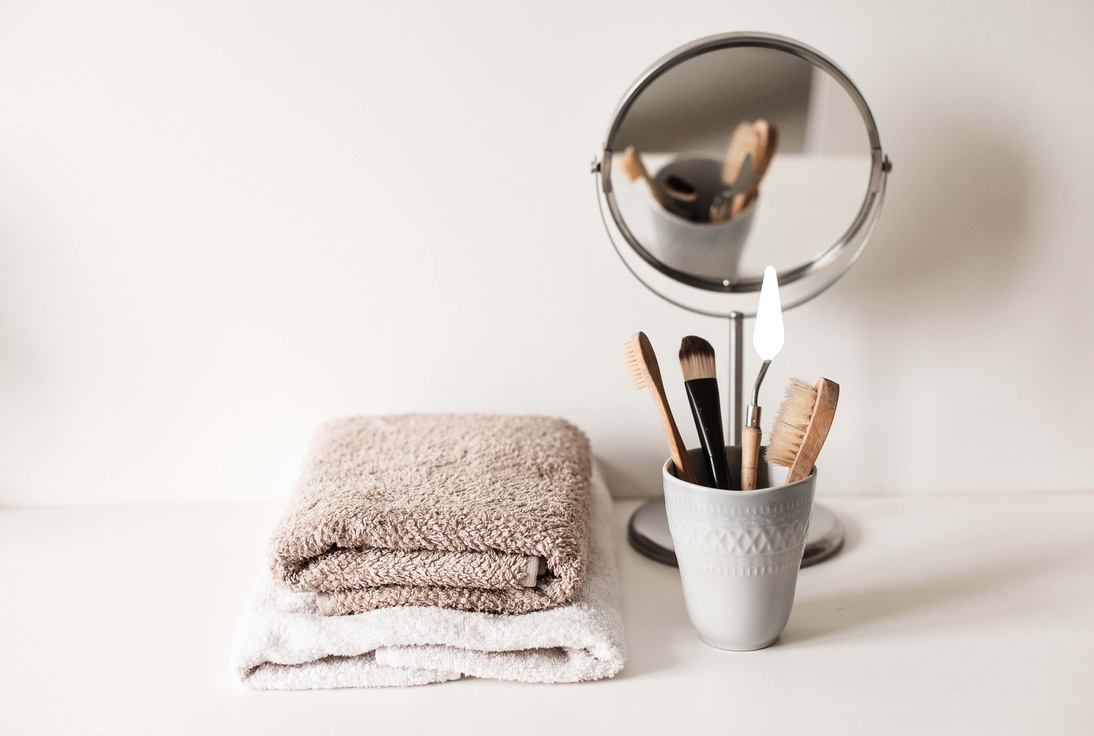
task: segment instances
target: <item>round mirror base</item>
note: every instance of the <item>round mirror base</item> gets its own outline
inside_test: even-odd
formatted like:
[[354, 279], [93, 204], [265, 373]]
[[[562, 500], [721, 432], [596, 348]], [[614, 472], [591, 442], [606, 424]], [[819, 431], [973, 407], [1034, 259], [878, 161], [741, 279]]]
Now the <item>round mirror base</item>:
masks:
[[[659, 497], [642, 504], [632, 515], [628, 525], [628, 540], [632, 547], [641, 554], [660, 563], [676, 567], [677, 562], [666, 514], [664, 497]], [[828, 560], [841, 550], [844, 540], [843, 526], [831, 510], [820, 504], [814, 504], [801, 567], [807, 567]]]

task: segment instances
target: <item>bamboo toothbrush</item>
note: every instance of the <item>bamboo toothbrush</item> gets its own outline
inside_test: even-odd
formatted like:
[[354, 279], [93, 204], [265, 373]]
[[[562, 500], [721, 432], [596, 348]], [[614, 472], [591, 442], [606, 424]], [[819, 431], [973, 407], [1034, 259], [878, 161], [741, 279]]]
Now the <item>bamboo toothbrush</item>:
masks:
[[631, 183], [641, 178], [645, 181], [653, 197], [663, 209], [693, 220], [698, 192], [694, 186], [677, 175], [669, 175], [659, 187], [646, 168], [639, 153], [633, 145], [626, 148], [621, 157], [621, 168]]
[[648, 186], [653, 197], [662, 208], [670, 211], [671, 207], [664, 194], [656, 185], [647, 170], [637, 150], [633, 145], [625, 149], [621, 157], [621, 166], [628, 179], [632, 182], [642, 178]]
[[687, 451], [673, 418], [665, 393], [655, 353], [645, 333], [637, 332], [622, 346], [623, 356], [627, 365], [632, 384], [636, 388], [648, 388], [656, 405], [678, 477], [690, 483], [696, 483], [696, 477]]
[[761, 118], [753, 123], [756, 134], [756, 154], [753, 159], [754, 163], [754, 171], [750, 182], [745, 190], [735, 195], [732, 200], [730, 218], [735, 217], [757, 196], [759, 187], [775, 153], [777, 145], [777, 128]]
[[747, 408], [745, 426], [742, 433], [741, 490], [756, 490], [761, 435], [760, 422], [761, 411], [758, 401], [760, 387], [770, 363], [782, 349], [784, 341], [784, 333], [776, 270], [769, 265], [765, 270], [761, 288], [754, 329], [753, 342], [757, 353], [763, 362], [754, 385], [751, 402]]
[[714, 349], [706, 340], [695, 336], [688, 336], [682, 339], [679, 355], [685, 385], [697, 431], [708, 467], [712, 487], [728, 490], [732, 488], [726, 453], [721, 418], [721, 406], [716, 375], [716, 365]]
[[809, 475], [822, 448], [831, 426], [838, 401], [839, 385], [828, 379], [822, 378], [813, 386], [800, 379], [792, 379], [786, 390], [785, 397], [776, 415], [765, 457], [768, 463], [789, 467], [786, 484], [802, 480]]
[[754, 171], [757, 163], [757, 131], [751, 122], [740, 122], [732, 134], [723, 160], [722, 183], [729, 188], [737, 184], [740, 171], [747, 157], [751, 156]]
[[710, 221], [715, 223], [724, 222], [730, 219], [732, 212], [732, 206], [737, 192], [744, 192], [753, 178], [753, 160], [750, 153], [745, 158], [741, 165], [735, 182], [715, 195], [712, 199], [709, 214]]
[[[732, 137], [723, 164], [722, 181], [729, 189], [715, 197], [710, 207], [709, 218], [711, 222], [723, 222], [735, 217], [757, 197], [759, 187], [774, 155], [777, 145], [777, 129], [765, 119], [758, 119], [751, 123], [743, 122], [739, 124]], [[743, 175], [746, 161], [752, 162], [747, 176]]]

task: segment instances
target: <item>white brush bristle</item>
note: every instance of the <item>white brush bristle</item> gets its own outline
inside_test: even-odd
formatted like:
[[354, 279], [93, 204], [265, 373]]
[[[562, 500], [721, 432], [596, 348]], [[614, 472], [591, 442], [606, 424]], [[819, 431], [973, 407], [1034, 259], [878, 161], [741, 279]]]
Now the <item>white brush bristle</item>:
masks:
[[805, 433], [813, 415], [817, 397], [816, 387], [798, 378], [793, 378], [787, 387], [784, 399], [776, 415], [769, 437], [769, 444], [765, 454], [765, 459], [768, 463], [789, 467], [795, 462], [803, 441]]
[[645, 388], [647, 386], [646, 375], [638, 358], [637, 349], [632, 339], [622, 343], [622, 352], [624, 360], [632, 386], [637, 389]]

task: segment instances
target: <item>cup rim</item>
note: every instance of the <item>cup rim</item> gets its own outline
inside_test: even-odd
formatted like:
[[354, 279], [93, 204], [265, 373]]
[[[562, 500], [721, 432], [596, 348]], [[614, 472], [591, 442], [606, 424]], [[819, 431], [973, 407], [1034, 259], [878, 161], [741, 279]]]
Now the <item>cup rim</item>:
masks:
[[657, 203], [648, 187], [643, 187], [641, 195], [650, 209], [658, 216], [675, 226], [686, 230], [693, 229], [702, 232], [710, 232], [720, 229], [728, 232], [735, 227], [741, 227], [745, 221], [753, 215], [758, 205], [760, 196], [758, 193], [738, 214], [735, 218], [718, 223], [706, 222], [697, 222], [689, 220], [665, 209]]
[[743, 490], [723, 489], [689, 482], [678, 477], [675, 473], [675, 466], [671, 455], [665, 462], [662, 468], [663, 478], [670, 477], [676, 482], [686, 487], [707, 491], [718, 494], [731, 494], [746, 497], [763, 494], [782, 489], [795, 488], [815, 481], [817, 474], [817, 468], [815, 464], [807, 477], [793, 483], [776, 485], [747, 491]]

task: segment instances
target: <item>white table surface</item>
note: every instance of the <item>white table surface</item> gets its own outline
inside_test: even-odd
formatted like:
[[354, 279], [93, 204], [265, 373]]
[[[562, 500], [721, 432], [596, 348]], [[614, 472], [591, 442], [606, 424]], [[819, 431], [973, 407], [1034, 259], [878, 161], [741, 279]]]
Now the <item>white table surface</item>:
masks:
[[639, 556], [625, 545], [623, 530], [636, 501], [616, 502], [619, 560], [629, 655], [627, 666], [614, 680], [572, 685], [533, 685], [469, 680], [405, 689], [253, 693], [232, 681], [227, 662], [232, 632], [282, 505], [0, 510], [0, 734], [439, 733], [581, 734], [585, 733], [1094, 734], [1094, 493], [1083, 494], [825, 499], [849, 527], [847, 547], [837, 558], [801, 573], [794, 612], [779, 644], [752, 654], [721, 652], [699, 643], [687, 622], [677, 572]]

